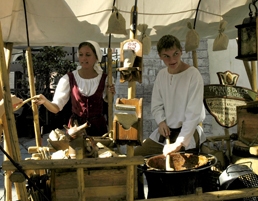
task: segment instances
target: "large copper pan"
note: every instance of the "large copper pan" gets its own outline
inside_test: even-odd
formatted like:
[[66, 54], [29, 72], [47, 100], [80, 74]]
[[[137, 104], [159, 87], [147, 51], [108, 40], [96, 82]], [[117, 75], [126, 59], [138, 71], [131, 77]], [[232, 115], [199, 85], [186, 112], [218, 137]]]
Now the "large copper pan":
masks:
[[[204, 167], [209, 166], [211, 162], [215, 165], [217, 160], [214, 156], [205, 154], [201, 154], [197, 155], [190, 153], [171, 153], [169, 159], [170, 157], [170, 164], [171, 170], [168, 171], [181, 171], [197, 169]], [[166, 170], [166, 158], [167, 157], [162, 154], [161, 155], [157, 155], [149, 158], [145, 161], [149, 171], [150, 170], [167, 171], [169, 170]]]

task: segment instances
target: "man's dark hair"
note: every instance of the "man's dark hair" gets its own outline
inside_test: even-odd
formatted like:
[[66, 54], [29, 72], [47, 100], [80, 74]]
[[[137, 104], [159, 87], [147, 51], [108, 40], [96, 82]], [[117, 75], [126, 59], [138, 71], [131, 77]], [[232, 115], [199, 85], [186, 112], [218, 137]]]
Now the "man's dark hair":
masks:
[[174, 36], [172, 35], [163, 35], [165, 36], [161, 37], [157, 44], [157, 50], [159, 54], [160, 54], [163, 49], [165, 49], [166, 50], [171, 48], [175, 46], [177, 48], [181, 50], [182, 50], [182, 47], [179, 40]]

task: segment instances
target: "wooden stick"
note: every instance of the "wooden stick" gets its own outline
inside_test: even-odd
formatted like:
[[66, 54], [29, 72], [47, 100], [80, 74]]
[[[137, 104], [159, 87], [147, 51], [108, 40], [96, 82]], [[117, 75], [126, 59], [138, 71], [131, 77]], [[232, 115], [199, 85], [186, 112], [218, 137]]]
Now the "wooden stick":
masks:
[[[28, 73], [30, 89], [30, 96], [33, 97], [36, 95], [35, 85], [34, 80], [34, 74], [33, 70], [32, 59], [31, 49], [29, 46], [26, 51], [26, 57]], [[39, 118], [38, 109], [37, 105], [33, 103], [32, 106], [33, 116], [34, 122], [33, 120], [34, 125], [35, 137], [36, 145], [40, 147], [41, 145], [42, 147], [41, 136], [39, 122]]]
[[[175, 169], [171, 168], [170, 163], [170, 156], [168, 153], [166, 156], [166, 171], [175, 171], [173, 170]], [[166, 144], [169, 145], [170, 143], [170, 138], [168, 137], [166, 137]]]

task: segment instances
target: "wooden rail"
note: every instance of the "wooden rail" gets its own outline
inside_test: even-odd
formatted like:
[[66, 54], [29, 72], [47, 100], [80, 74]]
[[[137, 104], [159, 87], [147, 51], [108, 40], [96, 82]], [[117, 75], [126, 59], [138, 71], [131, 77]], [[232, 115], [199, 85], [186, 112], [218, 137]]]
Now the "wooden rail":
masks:
[[[155, 201], [201, 201], [210, 201], [229, 200], [233, 200], [246, 197], [253, 197], [258, 196], [258, 188], [249, 188], [234, 190], [227, 190], [208, 192], [202, 193], [201, 187], [196, 189], [196, 194], [183, 195], [179, 196], [168, 197], [158, 198], [148, 199], [146, 200]], [[139, 201], [146, 201], [144, 200], [136, 200]]]
[[[42, 169], [56, 169], [77, 168], [85, 168], [106, 167], [116, 167], [121, 166], [136, 165], [143, 164], [144, 162], [144, 157], [140, 156], [135, 156], [133, 157], [125, 157], [103, 158], [94, 158], [74, 159], [66, 159], [44, 160], [21, 160], [19, 163], [23, 170], [31, 170], [31, 169], [35, 170]], [[2, 169], [5, 170], [16, 170], [16, 169], [10, 161], [4, 161], [2, 165]]]
[[[32, 160], [23, 160], [19, 162], [23, 170], [27, 170], [34, 169], [34, 170], [41, 169], [54, 169], [59, 168], [57, 169], [74, 168], [87, 168], [104, 167], [127, 166], [143, 164], [144, 157], [140, 156], [135, 156], [133, 157], [126, 157], [104, 158], [96, 158], [74, 159], [68, 159], [46, 160], [40, 160], [36, 161]], [[253, 197], [258, 196], [258, 188], [248, 188], [232, 190], [226, 190], [207, 192], [203, 193], [201, 187], [196, 188], [196, 194], [185, 195], [168, 197], [148, 199], [148, 200], [153, 201], [193, 201], [191, 200], [200, 201], [211, 201], [226, 200], [230, 200], [247, 197]], [[2, 165], [3, 170], [8, 171], [16, 169], [10, 161], [4, 161]], [[128, 194], [132, 190], [128, 187]], [[136, 201], [144, 201], [138, 199]]]

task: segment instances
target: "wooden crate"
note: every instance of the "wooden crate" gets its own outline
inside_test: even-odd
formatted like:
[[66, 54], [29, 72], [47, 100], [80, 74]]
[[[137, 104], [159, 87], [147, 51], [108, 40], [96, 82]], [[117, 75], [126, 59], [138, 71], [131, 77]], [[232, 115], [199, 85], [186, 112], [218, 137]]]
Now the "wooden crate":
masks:
[[258, 144], [258, 101], [255, 101], [247, 103], [247, 105], [239, 106], [237, 108], [237, 131], [239, 140], [247, 144]]
[[[126, 177], [127, 179], [126, 167], [112, 167], [108, 168], [99, 168], [89, 169], [84, 171], [85, 191], [85, 196], [87, 201], [121, 201], [126, 200]], [[51, 178], [51, 185], [52, 201], [78, 201], [77, 184], [77, 175], [76, 171], [61, 172], [53, 171]], [[135, 185], [135, 199], [139, 193], [137, 193], [137, 187]]]

